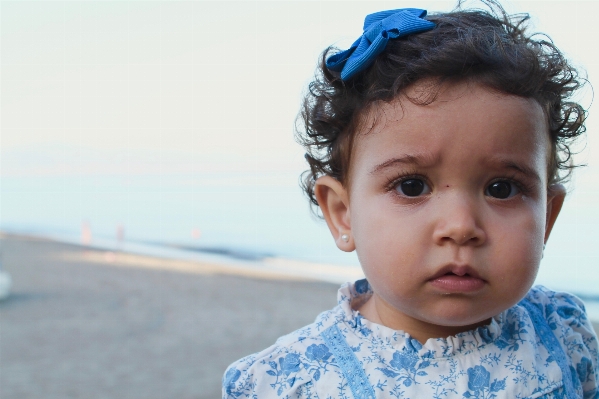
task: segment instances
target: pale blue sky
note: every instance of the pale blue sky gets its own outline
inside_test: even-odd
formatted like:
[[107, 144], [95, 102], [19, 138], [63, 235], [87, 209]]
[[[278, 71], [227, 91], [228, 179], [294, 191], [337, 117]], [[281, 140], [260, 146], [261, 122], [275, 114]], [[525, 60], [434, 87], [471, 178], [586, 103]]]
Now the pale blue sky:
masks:
[[[3, 175], [21, 174], [126, 173], [136, 174], [248, 169], [258, 172], [275, 168], [297, 172], [303, 167], [302, 150], [292, 141], [292, 125], [297, 112], [301, 93], [313, 72], [319, 52], [331, 42], [345, 48], [360, 34], [363, 15], [377, 10], [413, 5], [412, 1], [300, 2], [283, 1], [271, 2], [168, 2], [124, 1], [12, 2], [2, 1], [1, 6], [1, 75]], [[584, 65], [592, 82], [599, 69], [594, 40], [597, 36], [593, 14], [599, 7], [595, 2], [563, 1], [504, 2], [509, 11], [530, 11], [535, 26], [548, 33], [577, 64]], [[589, 146], [587, 155], [594, 176], [596, 153], [595, 114], [589, 120]], [[448, 10], [454, 1], [419, 1], [417, 6], [431, 10]], [[158, 153], [162, 162], [155, 162]]]

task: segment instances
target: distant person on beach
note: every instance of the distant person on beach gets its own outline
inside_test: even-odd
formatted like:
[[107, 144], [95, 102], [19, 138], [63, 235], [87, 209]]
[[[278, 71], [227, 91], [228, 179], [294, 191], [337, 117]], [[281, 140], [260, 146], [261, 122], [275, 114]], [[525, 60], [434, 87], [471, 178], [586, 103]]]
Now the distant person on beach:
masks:
[[319, 315], [314, 323], [280, 338], [273, 346], [233, 363], [223, 376], [223, 398], [599, 398], [598, 343], [581, 301], [573, 295], [533, 285], [546, 244], [566, 196], [565, 185], [574, 166], [571, 156], [572, 141], [583, 134], [586, 111], [572, 99], [584, 80], [546, 36], [529, 34], [525, 15], [509, 15], [494, 1], [489, 6], [486, 10], [456, 8], [453, 12], [428, 14], [425, 10], [409, 8], [377, 12], [366, 16], [363, 35], [347, 50], [325, 49], [316, 79], [310, 85], [301, 114], [303, 124], [297, 135], [305, 147], [309, 170], [303, 175], [303, 187], [314, 205], [318, 206], [340, 250], [357, 252], [366, 279], [343, 285], [338, 292], [338, 306]]

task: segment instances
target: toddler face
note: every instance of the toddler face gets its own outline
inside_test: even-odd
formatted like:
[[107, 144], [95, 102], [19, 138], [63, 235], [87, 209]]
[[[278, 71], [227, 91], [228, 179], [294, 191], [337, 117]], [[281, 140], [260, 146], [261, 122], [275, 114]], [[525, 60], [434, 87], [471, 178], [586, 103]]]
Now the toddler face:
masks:
[[[348, 234], [351, 238], [347, 243], [338, 238], [337, 243], [344, 250], [356, 249], [363, 270], [375, 293], [365, 308], [366, 318], [376, 303], [375, 320], [390, 327], [407, 331], [425, 330], [428, 326], [446, 326], [451, 334], [481, 324], [518, 302], [533, 284], [542, 255], [543, 244], [562, 204], [558, 199], [553, 205], [547, 191], [547, 166], [551, 147], [545, 117], [539, 104], [533, 100], [497, 93], [475, 83], [445, 85], [434, 102], [425, 106], [416, 105], [405, 98], [390, 104], [377, 105], [364, 117], [355, 139], [348, 187], [327, 188], [327, 179], [321, 180], [320, 199], [334, 205], [334, 198], [339, 198], [337, 205], [323, 210], [333, 233]], [[407, 94], [414, 96], [422, 86], [416, 84]]]

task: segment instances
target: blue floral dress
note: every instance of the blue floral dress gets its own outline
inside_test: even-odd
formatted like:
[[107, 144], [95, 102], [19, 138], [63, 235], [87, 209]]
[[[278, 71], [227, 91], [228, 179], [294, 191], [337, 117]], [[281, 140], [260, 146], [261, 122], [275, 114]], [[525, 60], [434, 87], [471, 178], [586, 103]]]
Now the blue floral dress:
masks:
[[354, 398], [474, 398], [479, 399], [502, 398], [599, 398], [598, 347], [597, 338], [586, 316], [582, 301], [569, 294], [551, 291], [543, 287], [534, 287], [520, 303], [495, 317], [489, 325], [444, 339], [430, 339], [423, 345], [402, 331], [397, 331], [364, 319], [359, 312], [352, 309], [352, 301], [363, 301], [371, 292], [367, 280], [361, 280], [342, 286], [338, 293], [338, 306], [319, 315], [314, 323], [278, 339], [273, 346], [237, 361], [228, 368], [223, 378], [223, 398]]

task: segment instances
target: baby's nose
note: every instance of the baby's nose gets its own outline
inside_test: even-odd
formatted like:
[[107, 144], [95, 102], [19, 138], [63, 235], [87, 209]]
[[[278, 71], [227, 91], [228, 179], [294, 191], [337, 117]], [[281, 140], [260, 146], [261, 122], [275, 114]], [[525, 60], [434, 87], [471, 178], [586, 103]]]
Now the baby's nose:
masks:
[[452, 242], [458, 245], [481, 245], [486, 239], [486, 235], [481, 225], [479, 215], [474, 204], [465, 199], [455, 199], [452, 201], [448, 201], [440, 207], [439, 215], [436, 221], [433, 238], [437, 244], [442, 245], [448, 242]]

